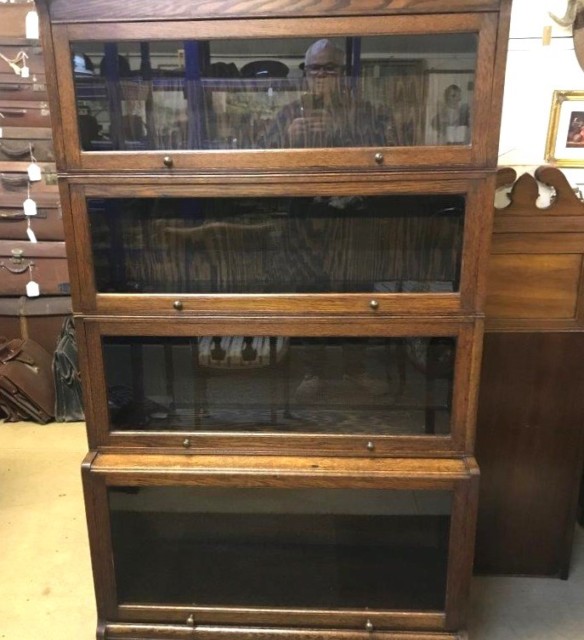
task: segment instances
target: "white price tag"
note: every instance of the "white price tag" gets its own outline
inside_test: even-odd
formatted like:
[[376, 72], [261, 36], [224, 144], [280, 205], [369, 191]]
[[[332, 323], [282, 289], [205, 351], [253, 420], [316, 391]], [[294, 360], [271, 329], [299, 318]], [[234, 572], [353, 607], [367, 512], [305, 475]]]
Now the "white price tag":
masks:
[[40, 34], [39, 33], [39, 19], [37, 11], [29, 11], [25, 18], [25, 37], [28, 39], [38, 39]]
[[30, 74], [30, 70], [28, 66], [23, 66], [20, 71], [20, 74], [22, 78], [29, 78]]
[[37, 164], [33, 162], [29, 165], [27, 170], [30, 182], [34, 182], [42, 180], [42, 172], [41, 167]]
[[23, 205], [24, 213], [27, 216], [33, 216], [37, 215], [37, 206], [35, 201], [30, 198], [29, 198], [24, 201]]
[[31, 243], [37, 243], [37, 239], [35, 234], [32, 228], [28, 227], [26, 231], [28, 237]]
[[27, 283], [26, 288], [26, 293], [27, 297], [36, 297], [40, 296], [40, 289], [39, 284], [32, 280]]

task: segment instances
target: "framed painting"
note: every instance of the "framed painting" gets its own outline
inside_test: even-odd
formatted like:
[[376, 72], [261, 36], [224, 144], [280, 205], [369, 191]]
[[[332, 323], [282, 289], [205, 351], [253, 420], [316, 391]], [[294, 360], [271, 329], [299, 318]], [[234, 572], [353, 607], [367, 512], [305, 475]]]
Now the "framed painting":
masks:
[[562, 167], [584, 167], [584, 91], [554, 90], [546, 144], [545, 155], [546, 162]]

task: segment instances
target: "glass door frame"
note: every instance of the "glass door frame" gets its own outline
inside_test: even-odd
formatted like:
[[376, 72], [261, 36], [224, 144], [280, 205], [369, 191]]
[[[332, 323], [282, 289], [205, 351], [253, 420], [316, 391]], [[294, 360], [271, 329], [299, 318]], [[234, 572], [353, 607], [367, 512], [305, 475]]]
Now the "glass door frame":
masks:
[[[327, 174], [316, 176], [312, 174], [266, 179], [194, 177], [143, 181], [138, 177], [126, 181], [122, 178], [103, 180], [71, 178], [61, 184], [62, 203], [64, 223], [69, 230], [68, 256], [71, 264], [73, 308], [79, 313], [103, 315], [169, 315], [176, 319], [211, 314], [279, 314], [291, 316], [336, 316], [350, 314], [371, 318], [378, 316], [416, 316], [431, 314], [455, 317], [480, 311], [484, 302], [486, 275], [479, 266], [488, 256], [490, 238], [487, 233], [493, 213], [490, 186], [495, 184], [495, 174], [486, 180], [474, 174], [458, 175], [443, 174], [426, 178], [416, 174], [387, 176], [364, 180], [354, 175], [342, 177]], [[462, 195], [466, 199], [459, 280], [459, 291], [452, 293], [347, 293], [245, 294], [119, 294], [99, 293], [96, 288], [87, 198], [235, 197], [333, 196], [432, 195]]]
[[[59, 106], [59, 118], [63, 134], [62, 143], [57, 150], [63, 150], [63, 157], [58, 159], [58, 166], [70, 171], [89, 170], [116, 172], [127, 170], [158, 170], [167, 175], [174, 175], [182, 170], [223, 171], [228, 170], [272, 172], [307, 169], [336, 169], [357, 168], [362, 170], [387, 172], [397, 168], [450, 166], [455, 167], [481, 167], [489, 164], [491, 151], [485, 145], [491, 107], [493, 61], [496, 57], [498, 20], [495, 12], [432, 14], [430, 33], [427, 15], [403, 15], [303, 18], [281, 18], [116, 23], [116, 39], [122, 41], [187, 40], [195, 35], [202, 40], [230, 38], [276, 37], [288, 36], [317, 38], [379, 35], [408, 35], [462, 33], [478, 33], [478, 44], [472, 106], [473, 122], [470, 144], [457, 146], [371, 147], [298, 149], [209, 151], [203, 150], [130, 151], [108, 152], [82, 151], [78, 127], [71, 45], [74, 41], [112, 41], [112, 32], [109, 23], [53, 24], [54, 60], [57, 82], [49, 87], [52, 103]], [[60, 100], [56, 95], [58, 85]]]
[[[191, 624], [278, 626], [290, 628], [315, 627], [364, 630], [369, 620], [376, 630], [423, 631], [454, 631], [464, 627], [473, 560], [474, 534], [477, 513], [479, 472], [474, 458], [454, 459], [388, 459], [382, 460], [284, 457], [149, 455], [147, 465], [143, 455], [89, 453], [83, 464], [83, 482], [89, 524], [99, 521], [100, 528], [89, 526], [91, 555], [94, 568], [99, 619], [115, 622]], [[168, 605], [122, 604], [117, 601], [110, 518], [107, 491], [109, 487], [153, 486], [177, 486], [251, 488], [301, 488], [439, 490], [453, 491], [450, 525], [445, 611], [348, 610], [338, 609], [329, 610], [184, 606]]]
[[[417, 321], [380, 319], [368, 321], [366, 331], [358, 320], [307, 322], [295, 319], [240, 320], [219, 317], [170, 323], [163, 319], [126, 320], [89, 318], [77, 320], [76, 325], [80, 362], [83, 371], [91, 371], [91, 385], [83, 375], [86, 417], [91, 449], [124, 450], [127, 446], [147, 450], [170, 450], [200, 454], [244, 452], [255, 455], [271, 454], [317, 456], [321, 455], [379, 457], [411, 455], [434, 456], [462, 455], [472, 451], [476, 410], [476, 395], [473, 391], [479, 374], [478, 364], [482, 347], [483, 321], [452, 322], [431, 318]], [[278, 335], [304, 337], [330, 336], [347, 337], [456, 337], [456, 347], [449, 433], [445, 435], [405, 435], [290, 433], [238, 431], [175, 431], [111, 430], [101, 336], [189, 337], [200, 336], [243, 335]]]

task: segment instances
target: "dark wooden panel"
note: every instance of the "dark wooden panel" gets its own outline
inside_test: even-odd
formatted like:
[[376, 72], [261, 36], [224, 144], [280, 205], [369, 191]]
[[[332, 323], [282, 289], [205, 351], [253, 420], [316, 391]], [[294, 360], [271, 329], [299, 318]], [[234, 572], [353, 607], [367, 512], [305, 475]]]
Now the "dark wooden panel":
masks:
[[532, 333], [528, 334], [487, 334], [485, 344], [477, 426], [477, 455], [482, 477], [475, 568], [480, 573], [565, 576], [568, 570], [582, 460], [584, 425], [584, 333]]

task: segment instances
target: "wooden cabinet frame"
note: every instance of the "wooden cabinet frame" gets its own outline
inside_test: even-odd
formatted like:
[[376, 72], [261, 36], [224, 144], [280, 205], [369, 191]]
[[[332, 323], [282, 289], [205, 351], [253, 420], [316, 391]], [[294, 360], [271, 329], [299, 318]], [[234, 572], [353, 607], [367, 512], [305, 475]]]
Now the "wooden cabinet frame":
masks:
[[[498, 142], [511, 0], [319, 0], [307, 3], [296, 0], [240, 0], [236, 2], [176, 0], [37, 0], [48, 78], [57, 78], [48, 88], [80, 358], [90, 451], [82, 469], [98, 614], [97, 637], [101, 640], [402, 640], [464, 640], [473, 556], [479, 470], [473, 457], [478, 383], [481, 360], [487, 268], [492, 228]], [[453, 145], [282, 149], [151, 151], [81, 151], [71, 42], [249, 39], [295, 37], [402, 36], [409, 35], [472, 34], [477, 36], [470, 144]], [[330, 610], [278, 608], [286, 598], [279, 598], [273, 608], [165, 606], [118, 602], [108, 487], [268, 487], [273, 488], [446, 490], [453, 493], [449, 545], [436, 545], [447, 568], [445, 607], [441, 611]], [[362, 196], [392, 195], [463, 195], [466, 199], [459, 285], [456, 293], [153, 294], [97, 293], [87, 198]], [[101, 337], [152, 337], [251, 336], [401, 338], [420, 336], [456, 338], [450, 435], [392, 436], [264, 433], [111, 431]], [[386, 277], [370, 288], [398, 289]], [[414, 564], [396, 573], [417, 579]], [[209, 146], [220, 146], [227, 141], [218, 138]]]
[[[64, 223], [76, 241], [68, 247], [75, 310], [86, 314], [165, 315], [178, 319], [194, 315], [235, 314], [259, 314], [263, 316], [292, 315], [320, 316], [361, 315], [365, 318], [437, 314], [441, 316], [458, 316], [482, 310], [485, 278], [480, 266], [484, 257], [488, 256], [492, 205], [486, 206], [490, 192], [485, 183], [494, 185], [494, 175], [482, 180], [476, 174], [404, 175], [385, 176], [373, 173], [364, 180], [355, 174], [341, 177], [328, 174], [302, 174], [268, 179], [261, 176], [233, 176], [229, 178], [208, 175], [179, 179], [135, 177], [126, 181], [112, 178], [104, 181], [74, 179], [61, 183]], [[459, 291], [454, 293], [394, 294], [377, 293], [327, 294], [107, 294], [96, 291], [86, 197], [207, 197], [316, 196], [332, 194], [339, 195], [462, 195], [466, 198]], [[373, 297], [380, 303], [373, 311], [369, 303]], [[183, 306], [178, 312], [173, 305], [178, 299]]]
[[[428, 632], [452, 632], [464, 624], [468, 596], [478, 489], [478, 469], [473, 458], [454, 460], [387, 459], [383, 460], [341, 458], [198, 456], [173, 455], [90, 454], [84, 463], [83, 476], [96, 585], [99, 619], [108, 623], [163, 623], [167, 625], [184, 625], [185, 632], [200, 625], [238, 626], [271, 627], [297, 628], [299, 636], [307, 628], [360, 630], [370, 621], [375, 629], [423, 633], [406, 637], [423, 639]], [[300, 488], [440, 490], [452, 491], [453, 498], [450, 529], [445, 611], [441, 612], [407, 611], [280, 609], [118, 604], [113, 562], [105, 560], [113, 557], [106, 488], [117, 486], [179, 486], [257, 488]], [[234, 631], [234, 638], [249, 637]], [[192, 614], [194, 621], [186, 622]]]
[[[272, 172], [319, 168], [323, 170], [352, 168], [370, 171], [380, 166], [375, 154], [383, 153], [382, 165], [387, 171], [410, 167], [488, 167], [492, 151], [489, 147], [488, 129], [491, 112], [492, 64], [497, 55], [498, 35], [498, 18], [496, 13], [478, 12], [466, 14], [459, 13], [370, 16], [303, 18], [278, 18], [182, 21], [150, 22], [105, 23], [53, 24], [54, 69], [57, 74], [59, 97], [52, 93], [53, 110], [58, 110], [62, 129], [64, 154], [69, 171], [102, 171], [111, 172], [145, 170], [157, 170], [173, 176], [182, 171], [226, 171], [236, 166], [241, 170]], [[472, 139], [470, 145], [315, 149], [216, 151], [197, 150], [179, 151], [104, 152], [82, 151], [78, 129], [75, 91], [70, 43], [74, 41], [131, 40], [183, 40], [195, 37], [201, 39], [282, 37], [290, 34], [314, 38], [363, 35], [413, 35], [436, 34], [478, 33], [477, 65], [474, 78]], [[165, 169], [164, 158], [171, 154], [174, 168]]]
[[[85, 407], [91, 448], [123, 450], [127, 447], [138, 447], [150, 451], [168, 447], [193, 453], [242, 452], [257, 454], [374, 456], [434, 456], [463, 455], [473, 450], [475, 399], [472, 390], [476, 382], [482, 346], [482, 322], [440, 322], [435, 319], [419, 320], [414, 323], [408, 320], [377, 320], [367, 322], [365, 335], [363, 322], [350, 320], [310, 322], [299, 318], [248, 319], [243, 322], [237, 318], [212, 317], [204, 319], [167, 322], [162, 319], [125, 320], [88, 318], [76, 324], [82, 368], [92, 371], [91, 380], [84, 378]], [[217, 432], [194, 431], [166, 432], [126, 431], [110, 431], [105, 373], [101, 344], [101, 336], [168, 336], [188, 337], [210, 335], [240, 335], [243, 331], [246, 335], [323, 336], [407, 337], [412, 336], [456, 337], [457, 344], [453, 389], [450, 435], [421, 435], [417, 436], [302, 434], [270, 433], [265, 435], [249, 432], [239, 435]]]

